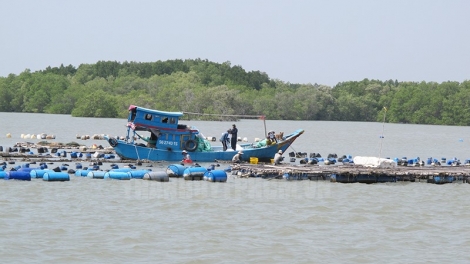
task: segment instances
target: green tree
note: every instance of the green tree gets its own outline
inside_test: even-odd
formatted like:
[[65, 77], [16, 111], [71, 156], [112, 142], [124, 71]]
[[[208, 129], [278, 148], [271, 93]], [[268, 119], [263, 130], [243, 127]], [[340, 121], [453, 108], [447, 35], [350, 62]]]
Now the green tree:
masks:
[[87, 94], [80, 98], [78, 100], [75, 107], [72, 111], [72, 116], [89, 117], [118, 117], [118, 112], [116, 108], [116, 99], [103, 91], [99, 90], [91, 93]]

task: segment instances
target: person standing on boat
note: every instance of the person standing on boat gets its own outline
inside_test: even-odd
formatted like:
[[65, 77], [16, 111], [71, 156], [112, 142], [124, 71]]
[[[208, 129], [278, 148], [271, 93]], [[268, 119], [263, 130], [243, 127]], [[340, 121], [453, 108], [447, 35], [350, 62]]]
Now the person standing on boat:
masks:
[[237, 141], [237, 137], [238, 129], [237, 129], [235, 124], [233, 124], [232, 127], [231, 131], [230, 129], [231, 139], [231, 148], [234, 150], [236, 150]]
[[192, 163], [192, 161], [189, 154], [186, 150], [183, 150], [182, 153], [183, 156], [182, 163]]
[[242, 153], [244, 152], [240, 151], [235, 155], [233, 156], [232, 161], [234, 163], [241, 163], [241, 156], [244, 154]]
[[229, 132], [230, 134], [230, 129], [226, 131], [227, 132], [222, 133], [222, 135], [220, 139], [219, 139], [222, 143], [223, 147], [223, 151], [226, 151], [228, 147], [229, 142], [230, 144]]
[[282, 154], [283, 154], [282, 150], [280, 150], [275, 154], [274, 159], [274, 165], [278, 165], [282, 163], [283, 159]]

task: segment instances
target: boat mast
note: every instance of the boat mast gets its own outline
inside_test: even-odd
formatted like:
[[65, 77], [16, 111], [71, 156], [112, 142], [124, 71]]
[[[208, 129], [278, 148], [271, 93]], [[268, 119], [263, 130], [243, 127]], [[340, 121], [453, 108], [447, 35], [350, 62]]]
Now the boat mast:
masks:
[[234, 117], [244, 119], [259, 119], [263, 120], [264, 125], [265, 135], [267, 135], [266, 120], [265, 115], [233, 115], [215, 114], [208, 114], [189, 112], [182, 112], [183, 114], [192, 115], [212, 116], [229, 117]]

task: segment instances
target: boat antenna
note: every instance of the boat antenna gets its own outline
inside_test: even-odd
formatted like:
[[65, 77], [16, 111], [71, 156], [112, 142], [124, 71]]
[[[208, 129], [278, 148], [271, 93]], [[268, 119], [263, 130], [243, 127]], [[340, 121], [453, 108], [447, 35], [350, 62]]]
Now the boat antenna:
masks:
[[380, 144], [379, 157], [379, 161], [381, 157], [381, 155], [383, 142], [384, 136], [384, 127], [386, 116], [387, 108], [385, 107], [383, 107], [384, 113], [382, 127], [382, 133], [380, 137]]

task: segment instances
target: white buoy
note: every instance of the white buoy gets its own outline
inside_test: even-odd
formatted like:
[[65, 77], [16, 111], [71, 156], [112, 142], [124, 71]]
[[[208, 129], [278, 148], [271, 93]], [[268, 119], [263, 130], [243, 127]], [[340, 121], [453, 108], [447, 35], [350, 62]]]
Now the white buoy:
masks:
[[259, 142], [260, 140], [260, 138], [255, 138], [254, 140], [255, 142]]
[[6, 136], [7, 138], [11, 138], [11, 134], [9, 133], [7, 133]]
[[241, 140], [244, 142], [248, 142], [248, 141], [247, 137], [245, 137]]

